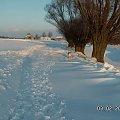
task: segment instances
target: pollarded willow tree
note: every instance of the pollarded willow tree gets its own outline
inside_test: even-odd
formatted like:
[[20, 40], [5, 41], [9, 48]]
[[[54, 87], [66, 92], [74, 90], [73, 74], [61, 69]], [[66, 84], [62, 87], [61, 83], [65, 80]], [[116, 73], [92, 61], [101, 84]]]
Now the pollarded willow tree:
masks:
[[75, 52], [82, 52], [84, 55], [84, 50], [87, 43], [90, 42], [90, 39], [87, 38], [90, 38], [89, 30], [84, 21], [79, 17], [77, 18], [76, 18], [71, 21], [69, 20], [70, 21], [66, 21], [67, 27], [62, 22], [61, 25], [60, 29], [61, 28], [60, 30], [59, 28], [60, 33], [64, 34], [65, 33], [64, 37], [66, 35], [68, 35], [66, 38], [72, 39], [73, 42], [75, 47]]
[[112, 38], [120, 29], [120, 0], [76, 0], [77, 2], [78, 7], [82, 18], [83, 19], [86, 21], [86, 25], [89, 27], [92, 39], [93, 47], [92, 57], [94, 57], [96, 58], [98, 62], [104, 62], [104, 57], [105, 51], [109, 42]]
[[69, 30], [68, 20], [71, 21], [79, 15], [78, 8], [74, 6], [77, 4], [75, 4], [75, 0], [52, 0], [52, 2], [50, 4], [46, 5], [45, 10], [47, 11], [46, 20], [49, 23], [57, 27], [60, 32], [61, 30], [61, 32], [66, 38], [68, 42], [70, 47], [74, 47], [74, 44], [72, 39], [71, 41], [70, 32], [68, 35], [68, 32], [65, 32], [68, 27]]
[[78, 9], [76, 4], [76, 0], [53, 0], [52, 3], [46, 6], [47, 15], [46, 17], [46, 21], [52, 24], [57, 27], [59, 32], [62, 33], [68, 42], [69, 43], [69, 47], [75, 47], [75, 51], [84, 53], [84, 50], [87, 43], [89, 39], [88, 38], [89, 33], [88, 28], [85, 23], [85, 22], [80, 15], [79, 9]]
[[[72, 28], [69, 22], [69, 21], [66, 20], [64, 23], [61, 22], [58, 29], [58, 32], [62, 34], [66, 39], [68, 43], [68, 47], [72, 47], [71, 48], [75, 46], [73, 38], [74, 37], [72, 32], [73, 32]], [[71, 33], [72, 33], [72, 34], [71, 35]]]
[[71, 26], [73, 38], [73, 41], [75, 45], [75, 52], [82, 52], [84, 55], [84, 50], [87, 43], [90, 42], [90, 33], [88, 28], [85, 23], [85, 21], [82, 21], [84, 20], [80, 17], [73, 20], [73, 21], [68, 24]]

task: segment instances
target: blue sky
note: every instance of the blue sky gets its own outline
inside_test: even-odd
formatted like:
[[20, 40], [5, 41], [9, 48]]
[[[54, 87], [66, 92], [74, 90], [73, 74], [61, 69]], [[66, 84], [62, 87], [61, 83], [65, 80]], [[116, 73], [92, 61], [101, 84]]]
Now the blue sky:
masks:
[[43, 33], [41, 32], [48, 31], [55, 31], [55, 27], [46, 22], [45, 19], [46, 12], [44, 10], [45, 5], [48, 3], [50, 3], [51, 0], [0, 0], [0, 35], [3, 34], [9, 35], [9, 34], [14, 36], [15, 35], [26, 34], [24, 33], [30, 32], [34, 34]]

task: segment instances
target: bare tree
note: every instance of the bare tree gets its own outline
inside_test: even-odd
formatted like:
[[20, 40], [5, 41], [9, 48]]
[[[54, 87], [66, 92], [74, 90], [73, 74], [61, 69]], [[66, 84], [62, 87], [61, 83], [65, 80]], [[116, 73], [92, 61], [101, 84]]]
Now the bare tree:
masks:
[[66, 39], [68, 43], [68, 47], [74, 47], [75, 46], [74, 42], [73, 38], [74, 40], [74, 36], [72, 27], [70, 23], [68, 22], [70, 21], [66, 21], [66, 23], [64, 24], [61, 22], [60, 28], [58, 30]]
[[40, 38], [37, 33], [35, 36], [35, 39], [39, 39]]
[[92, 57], [94, 57], [96, 58], [98, 62], [104, 62], [104, 54], [107, 47], [107, 45], [112, 38], [119, 29], [120, 31], [120, 0], [76, 0], [77, 2], [78, 8], [79, 8], [82, 19], [84, 19], [86, 21], [86, 25], [89, 27], [92, 39], [93, 44], [93, 48]]
[[54, 34], [50, 31], [49, 33], [48, 31], [48, 37], [50, 37], [50, 39], [53, 35]]
[[68, 34], [67, 36], [67, 33], [69, 32], [65, 32], [67, 27], [68, 29], [69, 27], [67, 20], [68, 22], [68, 20], [71, 21], [79, 15], [78, 8], [76, 7], [75, 0], [53, 0], [51, 3], [51, 4], [46, 5], [46, 6], [45, 10], [47, 11], [46, 20], [48, 22], [57, 27], [60, 32], [64, 35], [67, 40], [69, 44], [69, 46], [74, 47], [73, 39], [72, 41], [71, 39]]
[[53, 0], [55, 1], [51, 3], [52, 4], [46, 6], [47, 13], [48, 13], [46, 18], [47, 22], [51, 23], [52, 24], [57, 27], [59, 32], [64, 35], [64, 36], [68, 42], [68, 46], [71, 47], [75, 47], [75, 51], [77, 52], [81, 52], [84, 53], [84, 49], [86, 44], [87, 44], [88, 40], [88, 36], [89, 32], [88, 33], [88, 28], [84, 22], [86, 22], [82, 20], [80, 16], [79, 9], [77, 8], [76, 1], [74, 0]]
[[46, 33], [44, 31], [42, 34], [42, 37], [46, 37]]
[[85, 23], [85, 21], [80, 17], [81, 18], [77, 18], [72, 21], [71, 25], [72, 29], [71, 27], [72, 31], [72, 33], [74, 38], [73, 39], [75, 46], [75, 50], [76, 52], [80, 52], [84, 53], [84, 50], [87, 43], [90, 42], [90, 34], [89, 29]]

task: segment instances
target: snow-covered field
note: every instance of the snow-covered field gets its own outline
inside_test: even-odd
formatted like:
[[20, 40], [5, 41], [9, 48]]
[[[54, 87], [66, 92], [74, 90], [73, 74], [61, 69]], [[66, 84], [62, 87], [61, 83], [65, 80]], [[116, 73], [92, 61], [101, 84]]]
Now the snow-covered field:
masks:
[[120, 47], [115, 47], [109, 46], [106, 52], [105, 65], [97, 63], [89, 58], [89, 55], [91, 51], [91, 47], [87, 46], [86, 49], [86, 53], [88, 57], [81, 55], [82, 54], [73, 53], [73, 58], [69, 59], [68, 60], [67, 55], [68, 49], [65, 41], [58, 42], [52, 41], [39, 41], [17, 40], [4, 40], [0, 39], [0, 120], [119, 120], [120, 116], [120, 57], [119, 55], [120, 51]]

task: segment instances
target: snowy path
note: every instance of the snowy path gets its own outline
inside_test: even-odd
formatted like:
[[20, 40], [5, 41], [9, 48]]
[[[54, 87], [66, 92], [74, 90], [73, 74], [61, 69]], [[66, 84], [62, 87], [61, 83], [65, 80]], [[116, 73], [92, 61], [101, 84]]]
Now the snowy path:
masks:
[[[0, 102], [1, 103], [3, 103], [5, 107], [3, 109], [1, 104], [0, 109], [2, 108], [2, 113], [0, 113], [0, 120], [68, 120], [65, 116], [65, 102], [56, 95], [55, 94], [52, 89], [52, 86], [49, 79], [49, 75], [51, 72], [51, 68], [54, 64], [51, 57], [50, 53], [48, 51], [50, 50], [44, 48], [44, 50], [37, 50], [36, 53], [32, 54], [32, 56], [30, 52], [26, 51], [21, 51], [22, 53], [27, 52], [31, 55], [27, 54], [22, 54], [24, 56], [18, 56], [21, 55], [20, 53], [16, 52], [5, 53], [0, 56], [1, 63], [0, 65], [6, 65], [6, 66], [1, 66], [4, 70], [7, 65], [11, 69], [6, 68], [7, 69], [2, 71], [4, 72], [9, 71], [9, 73], [0, 75], [2, 76], [6, 76], [6, 80], [3, 78], [1, 78], [1, 90], [0, 92], [3, 91], [3, 94], [0, 94], [0, 98], [3, 98], [4, 100]], [[7, 89], [3, 83], [3, 79], [4, 79], [6, 86], [10, 88]], [[6, 97], [9, 93], [10, 97]], [[6, 59], [6, 64], [4, 60], [4, 59]], [[9, 61], [7, 61], [11, 59], [13, 60]], [[13, 75], [10, 75], [10, 71], [11, 73]], [[16, 67], [14, 69], [13, 65], [14, 66]], [[7, 82], [10, 80], [10, 83]]]

